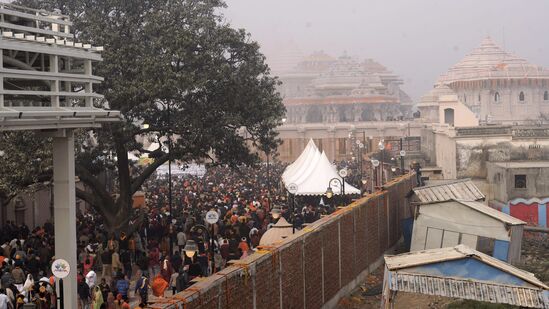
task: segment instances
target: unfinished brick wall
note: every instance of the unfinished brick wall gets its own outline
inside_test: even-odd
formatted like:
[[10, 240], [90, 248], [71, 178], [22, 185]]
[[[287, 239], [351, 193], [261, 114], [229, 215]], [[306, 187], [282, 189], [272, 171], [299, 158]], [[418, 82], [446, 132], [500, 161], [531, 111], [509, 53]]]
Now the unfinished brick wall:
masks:
[[407, 175], [385, 185], [386, 190], [355, 202], [331, 215], [321, 219], [274, 246], [265, 248], [200, 282], [173, 297], [153, 305], [152, 308], [170, 309], [175, 308], [270, 308], [304, 308], [311, 309], [320, 308], [329, 301], [338, 297], [338, 292], [343, 288], [352, 284], [357, 277], [369, 271], [369, 267], [381, 258], [384, 252], [394, 245], [401, 237], [400, 221], [410, 216], [409, 205], [406, 197], [415, 184], [415, 175]]

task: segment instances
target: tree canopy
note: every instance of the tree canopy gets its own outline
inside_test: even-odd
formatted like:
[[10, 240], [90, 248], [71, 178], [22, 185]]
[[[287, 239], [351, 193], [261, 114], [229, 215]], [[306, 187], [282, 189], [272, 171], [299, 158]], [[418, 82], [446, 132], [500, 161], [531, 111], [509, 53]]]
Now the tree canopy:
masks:
[[[89, 203], [104, 217], [106, 226], [112, 230], [127, 229], [131, 211], [131, 197], [154, 172], [170, 158], [184, 161], [203, 160], [223, 164], [257, 163], [259, 150], [269, 153], [279, 145], [275, 128], [280, 125], [285, 109], [276, 88], [278, 81], [272, 77], [257, 44], [245, 30], [232, 28], [220, 13], [225, 4], [217, 0], [19, 0], [18, 4], [47, 10], [59, 9], [73, 20], [77, 40], [104, 47], [103, 61], [95, 65], [94, 74], [106, 78], [95, 90], [104, 95], [104, 100], [97, 105], [121, 111], [123, 122], [104, 125], [102, 129], [80, 134], [78, 139], [76, 173], [92, 192], [77, 190], [77, 196]], [[97, 177], [107, 167], [113, 168], [117, 177], [119, 197], [114, 199]], [[138, 172], [132, 170], [128, 157], [128, 151], [148, 153], [155, 158], [154, 162]], [[144, 141], [154, 141], [163, 146], [152, 152], [144, 148]], [[115, 154], [110, 158], [104, 155], [108, 152]]]
[[0, 208], [19, 193], [30, 186], [46, 181], [50, 180], [52, 175], [51, 164], [51, 144], [48, 139], [37, 139], [34, 132], [1, 132], [0, 135], [0, 166]]

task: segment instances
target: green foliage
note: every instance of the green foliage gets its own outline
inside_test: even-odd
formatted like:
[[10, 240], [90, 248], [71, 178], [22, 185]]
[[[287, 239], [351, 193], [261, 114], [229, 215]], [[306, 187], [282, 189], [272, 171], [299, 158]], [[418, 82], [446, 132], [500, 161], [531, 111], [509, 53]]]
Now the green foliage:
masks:
[[0, 173], [0, 199], [3, 203], [7, 202], [17, 194], [29, 186], [40, 182], [49, 181], [51, 178], [51, 144], [50, 139], [37, 136], [34, 132], [0, 132]]
[[[79, 135], [77, 165], [77, 173], [82, 181], [94, 191], [93, 195], [77, 192], [80, 197], [93, 205], [107, 218], [115, 218], [108, 225], [118, 227], [116, 220], [129, 221], [130, 197], [153, 172], [156, 168], [169, 159], [167, 152], [160, 149], [155, 153], [156, 162], [137, 175], [130, 173], [127, 151], [147, 153], [142, 144], [143, 139], [150, 139], [171, 148], [171, 158], [185, 161], [203, 160], [234, 165], [242, 163], [252, 164], [258, 161], [258, 151], [271, 153], [279, 143], [275, 130], [285, 112], [280, 95], [276, 92], [277, 80], [271, 76], [259, 47], [244, 30], [232, 29], [219, 12], [226, 5], [218, 0], [19, 0], [19, 4], [48, 10], [59, 9], [70, 16], [77, 32], [77, 40], [104, 47], [103, 62], [96, 64], [94, 73], [106, 79], [96, 90], [106, 97], [99, 105], [122, 111], [124, 119], [121, 123], [104, 125], [103, 129]], [[97, 180], [97, 176], [105, 167], [101, 164], [117, 166], [119, 200], [112, 200], [111, 196]], [[105, 163], [97, 158], [112, 151], [118, 160]], [[168, 136], [172, 136], [172, 144], [168, 145]], [[147, 129], [141, 127], [143, 123], [150, 125]]]

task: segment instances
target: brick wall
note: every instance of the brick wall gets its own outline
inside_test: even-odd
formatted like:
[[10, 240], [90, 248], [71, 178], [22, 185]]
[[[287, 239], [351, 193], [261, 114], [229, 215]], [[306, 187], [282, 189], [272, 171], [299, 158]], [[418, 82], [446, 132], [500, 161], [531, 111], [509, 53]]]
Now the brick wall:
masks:
[[394, 245], [401, 237], [400, 221], [410, 215], [408, 202], [406, 196], [414, 186], [415, 176], [409, 175], [397, 179], [385, 185], [386, 190], [355, 202], [331, 215], [321, 219], [274, 246], [263, 249], [183, 291], [174, 297], [155, 304], [152, 308], [164, 309], [181, 308], [305, 308], [310, 309], [321, 308], [324, 304], [337, 298], [341, 288], [352, 288], [356, 278], [368, 272], [370, 266], [381, 258], [384, 252]]

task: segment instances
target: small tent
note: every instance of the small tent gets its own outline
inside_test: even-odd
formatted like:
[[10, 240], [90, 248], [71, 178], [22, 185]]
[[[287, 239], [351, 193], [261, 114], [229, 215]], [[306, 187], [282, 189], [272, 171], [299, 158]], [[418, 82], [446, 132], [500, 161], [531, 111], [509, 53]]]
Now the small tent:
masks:
[[[336, 168], [330, 161], [324, 152], [320, 152], [311, 139], [303, 151], [296, 161], [287, 167], [282, 176], [284, 183], [287, 189], [290, 185], [295, 185], [296, 195], [324, 195], [329, 185], [332, 189], [333, 193], [337, 195], [342, 194], [342, 189], [339, 181], [333, 180], [335, 178], [342, 181], [337, 172]], [[360, 190], [345, 182], [345, 194], [361, 194]]]

